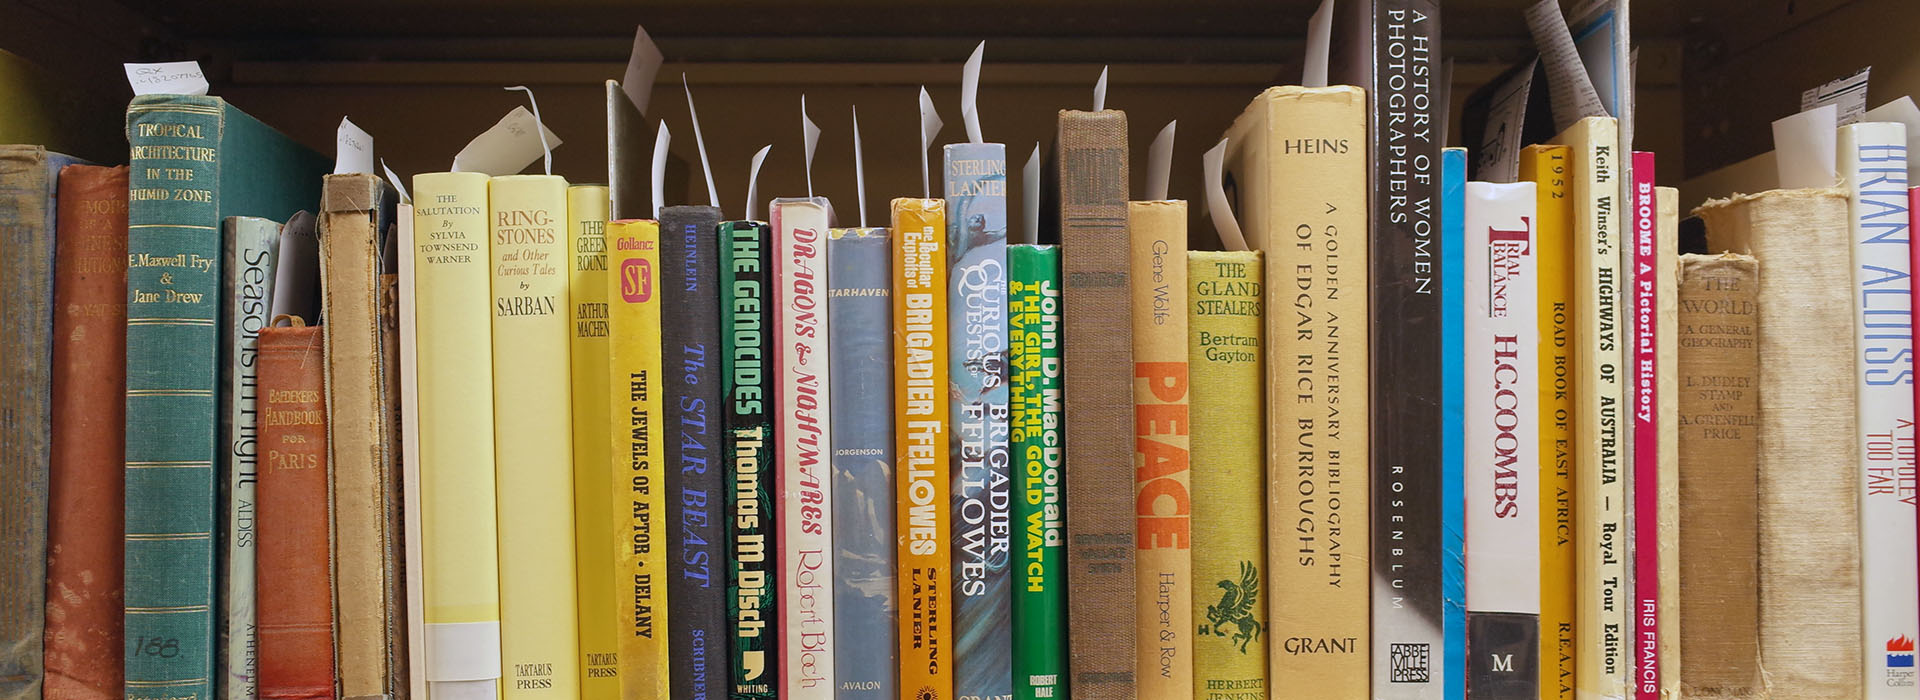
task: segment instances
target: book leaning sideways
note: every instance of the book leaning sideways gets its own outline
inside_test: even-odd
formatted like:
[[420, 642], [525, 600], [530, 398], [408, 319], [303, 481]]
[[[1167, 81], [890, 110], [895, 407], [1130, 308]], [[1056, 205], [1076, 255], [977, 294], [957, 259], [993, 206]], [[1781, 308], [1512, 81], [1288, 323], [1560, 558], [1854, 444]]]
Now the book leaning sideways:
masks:
[[127, 130], [130, 146], [127, 359], [125, 608], [126, 614], [125, 683], [129, 699], [212, 695], [216, 496], [216, 381], [222, 220], [229, 216], [280, 217], [315, 206], [326, 161], [216, 96], [145, 95], [135, 97], [128, 109]]

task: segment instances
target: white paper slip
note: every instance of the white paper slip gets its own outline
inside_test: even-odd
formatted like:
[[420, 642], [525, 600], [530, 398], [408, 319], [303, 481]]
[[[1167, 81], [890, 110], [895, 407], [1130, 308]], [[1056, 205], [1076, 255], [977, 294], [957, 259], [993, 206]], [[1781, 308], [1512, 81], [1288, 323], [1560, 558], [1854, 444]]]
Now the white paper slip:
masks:
[[1151, 201], [1167, 200], [1168, 195], [1172, 156], [1177, 124], [1177, 120], [1169, 122], [1159, 133], [1149, 147], [1145, 199]]
[[977, 99], [978, 85], [985, 43], [981, 41], [963, 66], [963, 73], [961, 85], [961, 112], [964, 126], [970, 142], [975, 144], [984, 143], [981, 127], [977, 110]]
[[1310, 88], [1323, 87], [1327, 86], [1335, 0], [1323, 0], [1309, 19], [1301, 85]]
[[1575, 45], [1557, 0], [1539, 0], [1525, 11], [1528, 27], [1546, 67], [1556, 131], [1563, 131], [1581, 119], [1592, 116], [1608, 116]]
[[194, 95], [207, 95], [210, 86], [197, 60], [159, 63], [129, 63], [123, 64], [129, 83], [136, 96], [163, 94]]
[[636, 32], [629, 60], [621, 81], [621, 89], [640, 114], [645, 115], [650, 102], [650, 96], [658, 72], [664, 61], [663, 55], [643, 26], [636, 25]]
[[478, 172], [496, 176], [516, 174], [552, 149], [563, 144], [560, 139], [537, 120], [532, 112], [523, 106], [515, 108], [494, 125], [476, 137], [456, 155], [451, 169], [456, 172]]
[[1804, 91], [1801, 96], [1800, 108], [1804, 112], [1827, 104], [1837, 107], [1836, 123], [1839, 127], [1859, 122], [1867, 112], [1866, 104], [1871, 66], [1867, 66], [1852, 74]]
[[931, 198], [931, 181], [928, 157], [928, 151], [943, 124], [931, 99], [923, 85], [918, 94], [921, 122], [921, 137], [920, 148], [921, 170], [923, 177], [923, 198]]
[[351, 122], [349, 118], [343, 117], [336, 131], [336, 157], [333, 174], [359, 173], [372, 174], [374, 166], [373, 149], [373, 139], [367, 132]]
[[761, 149], [752, 157], [747, 194], [747, 201], [744, 211], [746, 220], [753, 221], [759, 221], [755, 204], [757, 199], [757, 179], [764, 161], [770, 150], [772, 144], [768, 144]]
[[1225, 193], [1223, 172], [1224, 162], [1230, 139], [1223, 138], [1218, 144], [1203, 155], [1203, 177], [1206, 194], [1207, 214], [1211, 219], [1225, 249], [1231, 251], [1245, 251], [1249, 249]]
[[1836, 176], [1837, 107], [1829, 104], [1772, 122], [1779, 187], [1790, 189], [1834, 187], [1837, 182]]

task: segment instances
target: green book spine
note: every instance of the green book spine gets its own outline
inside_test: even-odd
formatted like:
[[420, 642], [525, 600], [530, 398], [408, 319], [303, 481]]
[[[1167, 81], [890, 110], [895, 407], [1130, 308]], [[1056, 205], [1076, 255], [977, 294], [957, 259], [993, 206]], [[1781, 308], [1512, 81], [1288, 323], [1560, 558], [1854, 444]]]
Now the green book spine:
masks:
[[1013, 572], [1015, 583], [1012, 603], [1014, 696], [1019, 700], [1067, 698], [1066, 670], [1065, 531], [1062, 460], [1061, 311], [1059, 249], [1051, 245], [1014, 245], [1008, 247], [1011, 438], [1015, 492], [1011, 510], [1019, 548]]
[[773, 398], [769, 381], [772, 351], [768, 300], [772, 255], [770, 229], [764, 222], [733, 221], [720, 224], [719, 247], [725, 418], [725, 455], [729, 485], [727, 500], [730, 573], [728, 585], [730, 698], [775, 698], [779, 665], [775, 610], [775, 555], [777, 551], [773, 506], [776, 442], [770, 410]]
[[1188, 306], [1191, 415], [1191, 469], [1194, 594], [1192, 604], [1197, 629], [1194, 645], [1194, 684], [1197, 697], [1265, 697], [1267, 693], [1267, 610], [1270, 602], [1264, 569], [1266, 496], [1263, 442], [1262, 356], [1262, 263], [1260, 251], [1193, 251], [1188, 253], [1190, 297]]

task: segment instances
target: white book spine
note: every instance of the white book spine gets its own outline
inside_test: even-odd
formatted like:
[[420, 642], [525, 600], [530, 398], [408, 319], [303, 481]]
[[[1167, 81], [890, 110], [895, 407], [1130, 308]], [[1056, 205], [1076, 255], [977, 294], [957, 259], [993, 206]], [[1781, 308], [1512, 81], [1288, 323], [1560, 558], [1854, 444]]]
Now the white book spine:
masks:
[[404, 201], [397, 205], [396, 217], [397, 253], [398, 361], [400, 376], [401, 417], [402, 521], [407, 634], [405, 652], [410, 670], [408, 684], [412, 698], [427, 698], [424, 580], [425, 574], [422, 532], [424, 511], [421, 495], [417, 378], [418, 370], [415, 336], [416, 309], [414, 287], [415, 268], [414, 215], [413, 204]]
[[1530, 182], [1506, 184], [1466, 183], [1465, 232], [1465, 400], [1466, 606], [1470, 618], [1477, 613], [1515, 613], [1535, 616], [1535, 645], [1540, 601], [1538, 413], [1537, 265], [1535, 255], [1535, 185]]
[[1914, 639], [1920, 636], [1920, 574], [1916, 569], [1916, 529], [1914, 499], [1915, 418], [1907, 160], [1904, 125], [1893, 123], [1859, 123], [1840, 128], [1839, 168], [1851, 195], [1849, 210], [1855, 297], [1855, 365], [1861, 485], [1863, 643], [1868, 700], [1915, 697]]
[[828, 214], [824, 199], [775, 200], [773, 211], [776, 305], [774, 317], [776, 351], [779, 518], [780, 569], [781, 697], [796, 700], [832, 700], [835, 693], [833, 566], [829, 392], [829, 345], [827, 328]]

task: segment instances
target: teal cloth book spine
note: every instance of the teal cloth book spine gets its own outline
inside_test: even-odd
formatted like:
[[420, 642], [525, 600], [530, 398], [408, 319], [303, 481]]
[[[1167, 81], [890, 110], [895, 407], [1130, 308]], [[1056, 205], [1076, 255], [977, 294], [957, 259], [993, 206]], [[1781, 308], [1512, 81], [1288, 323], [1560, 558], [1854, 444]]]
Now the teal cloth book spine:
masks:
[[42, 690], [52, 413], [50, 390], [52, 377], [55, 198], [59, 169], [77, 161], [37, 146], [0, 146], [0, 292], [7, 301], [0, 306], [0, 400], [5, 400], [6, 420], [0, 422], [0, 541], [7, 545], [0, 548], [0, 699], [39, 700]]
[[1005, 146], [991, 143], [948, 144], [944, 151], [949, 302], [952, 536], [956, 699], [1003, 698], [1011, 694], [1012, 675], [1011, 658], [1010, 502], [1007, 337], [1007, 186]]
[[724, 428], [724, 456], [727, 461], [728, 555], [728, 663], [731, 699], [775, 699], [780, 649], [776, 619], [776, 515], [773, 509], [776, 435], [772, 418], [772, 339], [768, 301], [771, 291], [772, 243], [769, 226], [762, 222], [734, 221], [721, 223], [718, 231], [722, 325]]
[[255, 605], [255, 488], [258, 480], [257, 349], [259, 331], [267, 325], [281, 224], [259, 217], [234, 217], [226, 219], [221, 302], [221, 432], [218, 444], [224, 448], [218, 463], [225, 526], [219, 569], [219, 638], [217, 694], [227, 700], [250, 700], [257, 695], [257, 657]]
[[896, 634], [894, 437], [891, 242], [888, 228], [847, 228], [831, 230], [828, 255], [829, 275], [828, 324], [830, 355], [835, 570], [836, 700], [898, 700], [895, 678], [898, 652]]
[[325, 160], [218, 98], [201, 96], [155, 95], [135, 97], [128, 109], [127, 132], [130, 144], [125, 566], [125, 679], [127, 700], [214, 696], [214, 621], [217, 512], [217, 386], [223, 220], [230, 215], [276, 218], [316, 206]]
[[1067, 697], [1065, 527], [1063, 495], [1061, 297], [1059, 249], [1052, 245], [1013, 245], [1008, 247], [1011, 444], [1016, 488], [1011, 508], [1020, 547], [1015, 558], [1012, 605], [1014, 697], [1018, 700], [1052, 700]]
[[1464, 232], [1465, 185], [1467, 178], [1467, 151], [1463, 148], [1447, 148], [1442, 151], [1440, 225], [1441, 360], [1442, 528], [1442, 589], [1444, 600], [1442, 633], [1443, 695], [1444, 700], [1463, 700], [1466, 693], [1467, 620], [1464, 547], [1466, 531], [1465, 506], [1465, 328], [1466, 308]]

